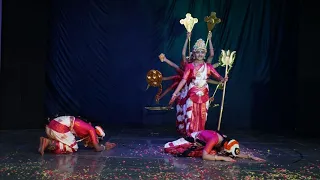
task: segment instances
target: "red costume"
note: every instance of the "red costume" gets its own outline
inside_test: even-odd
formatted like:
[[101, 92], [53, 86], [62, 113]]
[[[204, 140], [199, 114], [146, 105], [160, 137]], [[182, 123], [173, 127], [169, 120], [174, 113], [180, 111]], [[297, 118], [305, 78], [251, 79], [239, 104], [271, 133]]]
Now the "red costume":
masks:
[[[188, 83], [186, 83], [186, 84], [182, 90], [181, 91], [180, 95], [177, 97], [176, 102], [176, 127], [177, 131], [182, 135], [186, 135], [185, 126], [186, 128], [185, 121], [186, 116], [185, 111], [185, 104], [187, 99]], [[176, 89], [182, 78], [184, 74], [184, 70], [188, 62], [184, 60], [181, 60], [180, 67], [181, 68], [176, 68], [177, 75], [173, 76], [167, 77], [167, 80], [173, 80], [173, 82], [170, 87], [165, 90], [157, 99], [157, 101], [167, 94], [167, 93], [173, 89]]]
[[[196, 139], [197, 139], [207, 144], [204, 146], [196, 146], [194, 142], [190, 142], [183, 138], [178, 139], [178, 140], [166, 143], [164, 147], [164, 151], [167, 153], [175, 155], [179, 155], [184, 154], [184, 156], [195, 157], [201, 157], [203, 153], [203, 150], [210, 154], [215, 154], [218, 152], [215, 149], [219, 142], [219, 137], [217, 132], [210, 130], [205, 130], [197, 132], [191, 133], [191, 137], [196, 141]], [[194, 147], [191, 151], [190, 149], [193, 147]], [[187, 152], [186, 154], [183, 153]]]
[[83, 138], [84, 138], [88, 137], [88, 141], [93, 144], [97, 144], [99, 143], [97, 134], [96, 133], [96, 129], [88, 123], [85, 122], [80, 119], [76, 118], [75, 119], [73, 129], [73, 131], [76, 137]]
[[90, 124], [85, 122], [80, 119], [76, 118], [72, 116], [60, 116], [50, 121], [50, 122], [46, 127], [46, 133], [51, 140], [47, 150], [49, 150], [54, 153], [58, 154], [71, 153], [77, 151], [78, 147], [75, 137], [76, 136], [80, 138], [86, 138], [87, 142], [91, 144], [97, 144], [98, 142], [98, 137], [96, 133], [95, 128], [90, 125]]
[[183, 77], [187, 82], [191, 82], [188, 85], [188, 91], [186, 102], [186, 117], [185, 121], [186, 125], [185, 129], [187, 136], [194, 132], [200, 131], [205, 129], [205, 125], [207, 118], [207, 113], [209, 106], [209, 88], [207, 82], [208, 76], [212, 76], [220, 81], [224, 79], [217, 73], [217, 72], [210, 63], [204, 63], [196, 67], [194, 63], [191, 63], [186, 66]]
[[202, 130], [204, 131], [200, 131], [197, 135], [196, 138], [206, 143], [206, 144], [204, 148], [204, 150], [208, 153], [212, 153], [212, 151], [219, 143], [219, 137], [218, 133], [212, 130]]
[[[215, 131], [211, 130], [201, 130], [203, 131], [195, 132], [191, 133], [189, 137], [185, 139], [186, 138], [181, 138], [175, 141], [169, 142], [165, 144], [164, 149], [165, 152], [168, 153], [175, 155], [194, 157], [200, 157], [203, 155], [203, 151], [207, 152], [208, 154], [215, 155], [220, 151], [223, 150], [228, 153], [234, 155], [232, 156], [236, 156], [240, 154], [240, 149], [239, 144], [236, 140], [232, 139], [229, 139], [225, 136], [220, 134]], [[189, 138], [193, 140], [185, 140]]]

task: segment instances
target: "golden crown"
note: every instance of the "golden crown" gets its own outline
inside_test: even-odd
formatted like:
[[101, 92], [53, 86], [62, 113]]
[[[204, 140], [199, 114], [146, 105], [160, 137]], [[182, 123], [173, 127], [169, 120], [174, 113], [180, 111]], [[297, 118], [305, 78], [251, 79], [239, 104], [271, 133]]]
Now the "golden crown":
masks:
[[198, 39], [194, 45], [193, 48], [194, 51], [204, 49], [202, 50], [206, 50], [206, 45], [204, 40], [200, 39]]

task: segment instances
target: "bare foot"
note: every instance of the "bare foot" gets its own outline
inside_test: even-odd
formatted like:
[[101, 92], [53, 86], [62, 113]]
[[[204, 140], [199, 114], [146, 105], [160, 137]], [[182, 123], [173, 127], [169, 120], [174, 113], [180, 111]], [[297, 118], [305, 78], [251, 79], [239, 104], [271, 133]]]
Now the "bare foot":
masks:
[[114, 143], [107, 142], [105, 143], [106, 149], [107, 150], [109, 150], [115, 147], [117, 145]]
[[47, 138], [41, 137], [40, 138], [40, 142], [38, 151], [43, 157], [44, 151], [48, 145], [49, 144], [49, 140]]

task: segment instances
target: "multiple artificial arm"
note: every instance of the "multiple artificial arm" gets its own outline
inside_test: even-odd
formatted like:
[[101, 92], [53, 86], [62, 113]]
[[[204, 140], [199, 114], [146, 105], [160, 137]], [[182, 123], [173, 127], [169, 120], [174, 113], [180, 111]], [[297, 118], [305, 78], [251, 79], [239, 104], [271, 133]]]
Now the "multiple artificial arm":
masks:
[[178, 65], [172, 62], [171, 60], [167, 59], [165, 55], [164, 54], [159, 55], [161, 56], [162, 55], [163, 57], [163, 62], [165, 62], [169, 65], [177, 70], [179, 70], [180, 69]]
[[[186, 54], [188, 42], [191, 37], [191, 32], [187, 32], [187, 36], [182, 50], [182, 61], [186, 62], [187, 61], [186, 58]], [[189, 58], [191, 58], [190, 56]]]
[[176, 88], [179, 82], [176, 82], [174, 83], [168, 88], [158, 97], [156, 97], [156, 101], [158, 101], [163, 98], [166, 94], [175, 88]]
[[179, 84], [175, 91], [174, 92], [171, 99], [169, 103], [169, 105], [172, 105], [177, 96], [177, 92], [178, 94], [182, 88], [183, 88], [186, 83], [186, 80], [184, 79], [182, 79]]
[[211, 64], [214, 56], [214, 48], [213, 47], [211, 37], [212, 39], [212, 34], [210, 31], [208, 35], [209, 43], [210, 56], [207, 58], [207, 63]]
[[[214, 56], [214, 50], [211, 39], [212, 38], [212, 34], [210, 31], [208, 35], [209, 43], [210, 55], [207, 60], [207, 63], [211, 63]], [[188, 42], [191, 37], [191, 33], [189, 32], [187, 32], [187, 36], [182, 50], [182, 60], [183, 62], [187, 62], [186, 58], [186, 54]], [[177, 65], [168, 59], [166, 57], [164, 54], [160, 54], [159, 57], [162, 62], [165, 62], [176, 69], [178, 71], [182, 71]], [[173, 99], [177, 94], [183, 88], [186, 83], [186, 80], [181, 80], [181, 81], [173, 94]], [[160, 99], [170, 91], [176, 86], [176, 83], [173, 84], [175, 85], [173, 85], [164, 91], [164, 92], [161, 96], [157, 97], [157, 102]], [[219, 83], [219, 82], [209, 79], [207, 81], [208, 83], [218, 85]], [[164, 77], [163, 80], [171, 80], [175, 78], [175, 76], [172, 76], [168, 77]], [[214, 68], [219, 66], [219, 63], [213, 64]]]

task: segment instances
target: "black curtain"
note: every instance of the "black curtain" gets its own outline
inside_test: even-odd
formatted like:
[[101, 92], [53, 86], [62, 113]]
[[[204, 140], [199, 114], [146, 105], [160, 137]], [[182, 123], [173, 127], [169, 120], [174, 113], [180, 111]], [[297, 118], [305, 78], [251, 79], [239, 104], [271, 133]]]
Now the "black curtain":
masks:
[[[186, 35], [185, 29], [179, 22], [188, 12], [200, 20], [193, 29], [192, 38], [192, 44], [199, 38], [206, 39], [207, 33], [206, 25], [203, 19], [214, 10], [222, 21], [213, 31], [213, 43], [215, 50], [214, 62], [217, 62], [221, 49], [237, 51], [234, 67], [230, 74], [230, 80], [227, 85], [226, 101], [223, 117], [222, 129], [245, 128], [275, 129], [284, 127], [293, 129], [296, 123], [288, 124], [288, 119], [295, 123], [294, 86], [297, 57], [297, 34], [298, 24], [293, 16], [297, 16], [298, 2], [286, 0], [245, 0], [241, 1], [231, 0], [172, 0], [168, 1], [158, 0], [154, 1], [142, 0], [89, 0], [83, 1], [67, 0], [54, 0], [52, 4], [51, 39], [50, 58], [46, 68], [46, 105], [47, 115], [62, 114], [68, 114], [81, 115], [101, 123], [141, 124], [161, 122], [174, 127], [175, 115], [174, 111], [166, 113], [148, 112], [143, 108], [148, 105], [155, 105], [154, 96], [158, 89], [152, 88], [146, 89], [146, 73], [151, 69], [158, 69], [166, 76], [175, 74], [174, 70], [167, 65], [160, 62], [158, 56], [162, 51], [170, 59], [178, 64], [181, 58], [181, 51]], [[209, 109], [208, 128], [216, 129], [219, 109]], [[161, 105], [166, 105], [171, 97], [170, 92], [167, 97], [161, 100]], [[220, 90], [216, 96], [216, 103], [220, 103], [222, 94]], [[217, 69], [223, 76], [224, 68]], [[211, 94], [215, 87], [211, 86]], [[168, 82], [163, 85], [168, 86]]]
[[7, 1], [3, 1], [2, 16], [1, 62], [0, 83], [0, 129], [24, 129], [43, 128], [45, 122], [44, 118], [45, 76], [45, 63], [48, 58], [48, 44], [49, 36], [48, 32], [49, 24], [49, 2], [41, 0], [33, 0], [29, 1], [19, 0], [11, 0]]

